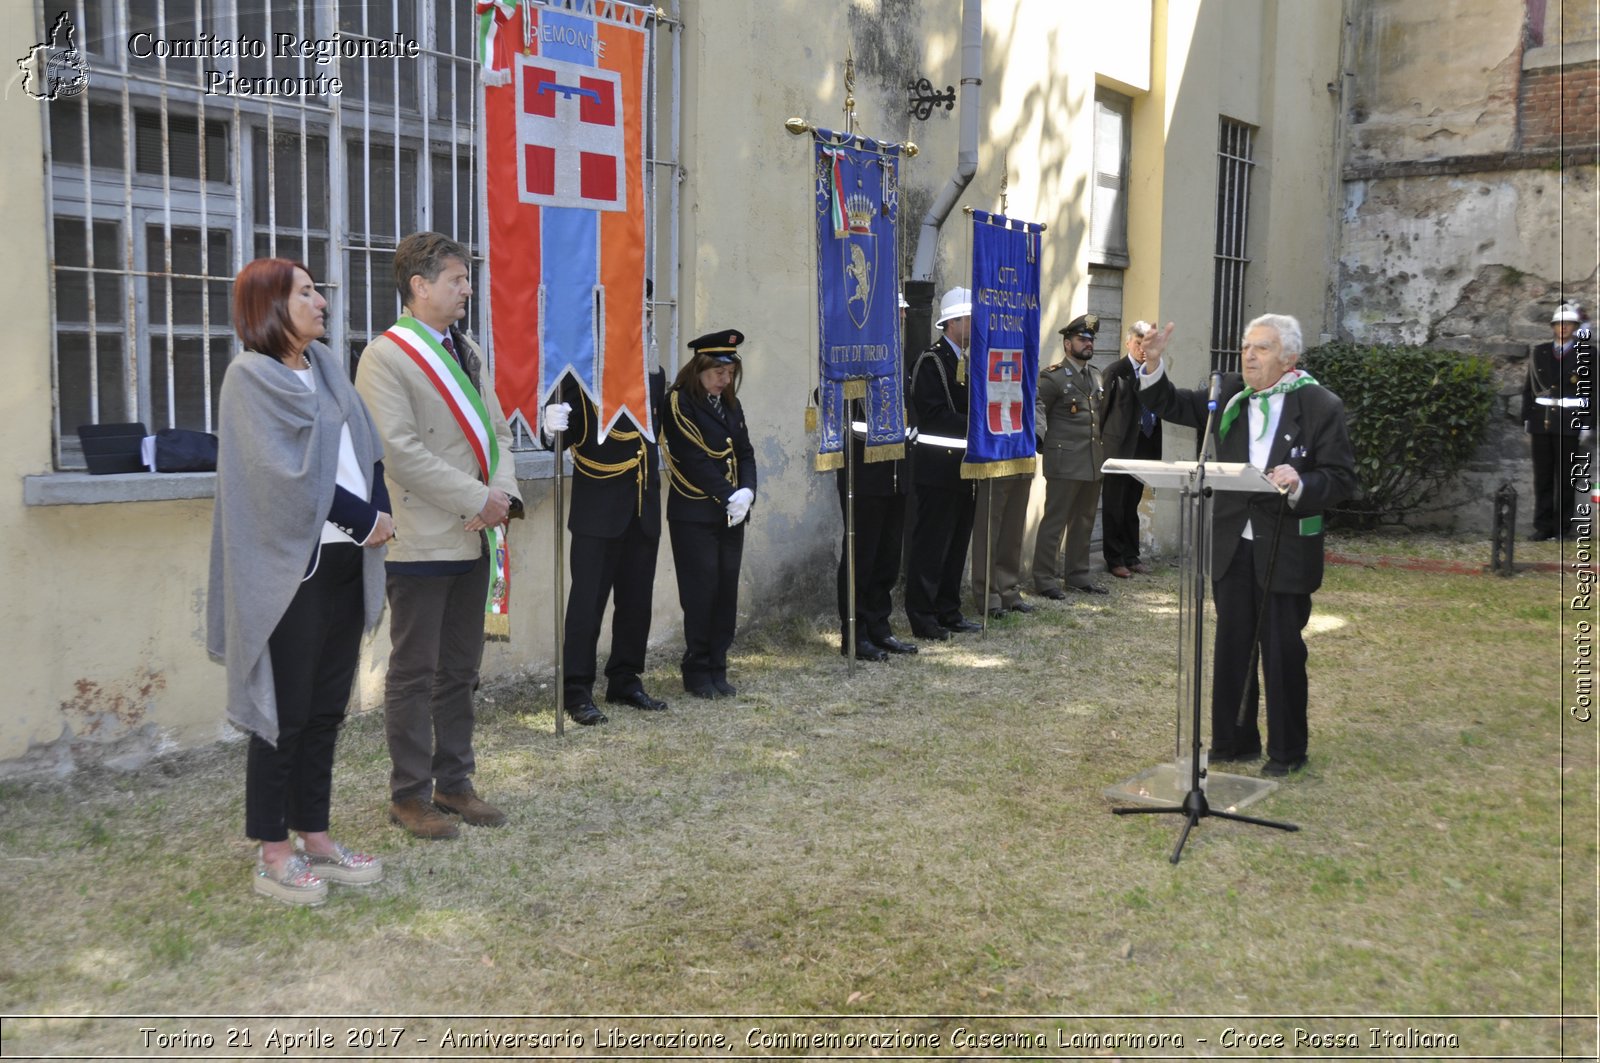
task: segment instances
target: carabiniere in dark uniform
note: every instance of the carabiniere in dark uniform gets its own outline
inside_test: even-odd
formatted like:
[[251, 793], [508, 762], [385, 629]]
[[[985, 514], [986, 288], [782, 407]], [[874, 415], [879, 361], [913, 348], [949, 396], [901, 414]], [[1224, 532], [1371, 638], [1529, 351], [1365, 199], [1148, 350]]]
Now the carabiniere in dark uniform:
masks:
[[[736, 629], [738, 583], [747, 510], [757, 487], [757, 467], [742, 406], [737, 399], [738, 347], [745, 337], [736, 329], [711, 332], [687, 345], [697, 353], [682, 369], [667, 394], [662, 436], [666, 449], [669, 484], [667, 515], [684, 623], [686, 649], [681, 663], [685, 691], [700, 697], [731, 696], [737, 692], [727, 681], [727, 654]], [[700, 379], [709, 372], [723, 366], [733, 366], [735, 383], [721, 396], [710, 395]], [[737, 497], [742, 493], [745, 511], [741, 513]]]

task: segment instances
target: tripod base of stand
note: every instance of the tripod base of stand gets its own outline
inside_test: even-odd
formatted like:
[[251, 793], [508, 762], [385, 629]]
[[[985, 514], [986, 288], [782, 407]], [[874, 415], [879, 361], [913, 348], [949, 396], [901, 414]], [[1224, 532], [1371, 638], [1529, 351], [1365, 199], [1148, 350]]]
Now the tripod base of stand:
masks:
[[[1178, 864], [1191, 830], [1204, 818], [1213, 817], [1291, 832], [1299, 831], [1299, 827], [1293, 824], [1243, 815], [1233, 811], [1213, 809], [1206, 790], [1193, 788], [1192, 771], [1184, 777], [1189, 780], [1177, 806], [1163, 802], [1158, 806], [1151, 804], [1135, 807], [1121, 807], [1113, 809], [1115, 815], [1146, 814], [1175, 814], [1185, 817], [1184, 826], [1170, 858], [1171, 863]], [[1206, 787], [1215, 786], [1220, 776], [1243, 783], [1262, 783], [1269, 788], [1276, 788], [1276, 784], [1265, 780], [1256, 780], [1238, 776], [1227, 776], [1220, 773], [1206, 777]], [[1188, 767], [1187, 761], [1180, 761], [1179, 766]]]
[[[1160, 763], [1141, 772], [1130, 779], [1105, 789], [1103, 794], [1112, 801], [1155, 806], [1183, 806], [1191, 785], [1191, 770], [1186, 756], [1178, 761]], [[1208, 770], [1204, 795], [1211, 806], [1224, 811], [1236, 812], [1256, 803], [1280, 787], [1272, 780]]]

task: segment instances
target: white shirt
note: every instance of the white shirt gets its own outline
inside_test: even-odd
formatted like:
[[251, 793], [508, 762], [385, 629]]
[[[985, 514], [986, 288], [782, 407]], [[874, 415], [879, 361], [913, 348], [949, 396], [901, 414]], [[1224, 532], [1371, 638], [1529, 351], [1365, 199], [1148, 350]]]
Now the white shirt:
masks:
[[[348, 424], [342, 424], [336, 480], [337, 485], [364, 499], [369, 498], [369, 486], [366, 475], [355, 454]], [[360, 543], [329, 521], [325, 521], [320, 538], [322, 543], [339, 542]], [[316, 391], [314, 371], [309, 369], [293, 371], [311, 391]]]

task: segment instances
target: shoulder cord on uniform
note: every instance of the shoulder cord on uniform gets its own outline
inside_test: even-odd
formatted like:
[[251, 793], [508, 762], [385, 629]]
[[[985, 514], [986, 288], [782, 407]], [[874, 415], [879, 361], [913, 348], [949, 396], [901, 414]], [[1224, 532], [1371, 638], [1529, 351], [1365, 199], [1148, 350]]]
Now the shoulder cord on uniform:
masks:
[[[675, 390], [669, 396], [670, 414], [684, 436], [713, 459], [724, 459], [727, 466], [727, 480], [730, 485], [738, 483], [737, 457], [731, 444], [720, 451], [714, 451], [706, 443], [697, 425], [683, 416], [679, 407], [679, 392]], [[669, 479], [672, 489], [688, 499], [708, 499], [709, 495], [695, 487], [680, 471], [668, 445], [665, 449]]]
[[913, 387], [917, 375], [925, 360], [931, 359], [937, 371], [937, 378], [943, 390], [948, 406], [954, 411], [955, 405], [942, 360], [938, 357], [937, 348], [931, 348], [922, 352], [913, 366], [912, 375]]
[[648, 450], [640, 432], [615, 429], [609, 434], [609, 438], [622, 442], [638, 441], [638, 451], [634, 456], [624, 461], [613, 463], [599, 462], [584, 455], [575, 448], [571, 451], [575, 467], [583, 474], [592, 479], [601, 480], [613, 478], [634, 470], [637, 484], [636, 499], [636, 514], [643, 515], [644, 495], [648, 472]]

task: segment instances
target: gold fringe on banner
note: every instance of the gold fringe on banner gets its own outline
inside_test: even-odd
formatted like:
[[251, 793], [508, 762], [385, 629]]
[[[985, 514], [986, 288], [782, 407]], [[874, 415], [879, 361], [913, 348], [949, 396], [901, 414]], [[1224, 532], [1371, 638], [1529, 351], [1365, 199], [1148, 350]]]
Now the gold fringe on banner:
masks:
[[804, 414], [804, 425], [805, 429], [809, 434], [818, 430], [818, 410], [816, 406], [812, 405], [808, 405], [805, 409]]
[[510, 642], [510, 634], [509, 615], [504, 613], [485, 614], [484, 638], [486, 642]]
[[816, 458], [815, 467], [818, 472], [834, 471], [844, 467], [845, 456], [842, 450], [834, 453], [819, 453]]
[[867, 395], [867, 381], [863, 379], [850, 379], [842, 382], [841, 388], [843, 397], [846, 401], [865, 399]]
[[866, 447], [864, 451], [864, 462], [876, 462], [896, 460], [902, 459], [905, 455], [905, 443], [896, 443], [894, 444], [878, 445]]
[[1000, 478], [1035, 473], [1038, 461], [1034, 455], [1028, 457], [976, 465], [963, 463], [961, 467], [961, 478], [979, 480]]

